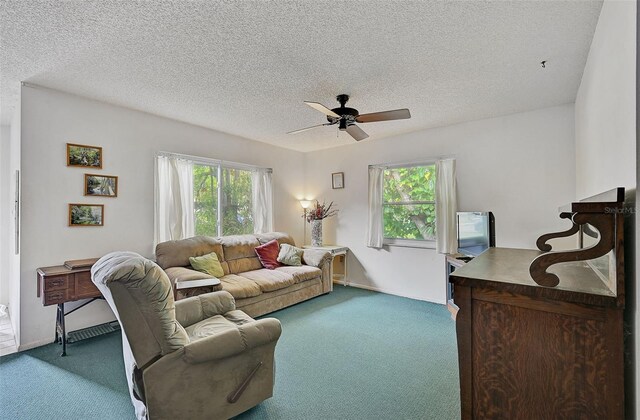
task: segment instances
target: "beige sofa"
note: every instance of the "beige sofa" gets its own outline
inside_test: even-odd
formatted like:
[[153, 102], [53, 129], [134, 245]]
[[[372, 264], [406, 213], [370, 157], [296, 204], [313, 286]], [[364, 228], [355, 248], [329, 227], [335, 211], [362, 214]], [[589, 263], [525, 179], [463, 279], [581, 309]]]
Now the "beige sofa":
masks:
[[[304, 249], [303, 266], [284, 266], [271, 270], [263, 268], [255, 252], [255, 247], [275, 239], [281, 244], [286, 243], [295, 246], [295, 242], [287, 233], [274, 233], [215, 237], [198, 236], [182, 240], [164, 242], [157, 245], [156, 250], [157, 263], [164, 269], [171, 281], [176, 299], [222, 290], [228, 291], [235, 299], [236, 307], [253, 317], [269, 313], [328, 292], [332, 291], [331, 268], [331, 256], [329, 252], [312, 249]], [[214, 286], [198, 286], [212, 277], [204, 273], [193, 270], [190, 266], [189, 257], [201, 256], [212, 252], [216, 253], [224, 271], [224, 276], [220, 278], [220, 285]], [[184, 284], [195, 285], [195, 287], [183, 288]]]

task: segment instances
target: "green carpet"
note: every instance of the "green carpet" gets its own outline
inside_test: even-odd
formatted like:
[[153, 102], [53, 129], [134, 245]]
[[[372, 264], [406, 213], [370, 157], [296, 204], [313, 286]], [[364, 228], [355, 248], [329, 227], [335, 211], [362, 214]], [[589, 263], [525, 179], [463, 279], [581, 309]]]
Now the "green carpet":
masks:
[[[444, 306], [336, 285], [334, 292], [271, 314], [282, 321], [283, 333], [276, 350], [276, 382], [274, 397], [238, 417], [243, 419], [458, 419], [460, 411], [457, 355], [454, 324]], [[121, 353], [120, 332], [68, 345], [68, 357], [59, 357], [60, 346], [54, 344], [0, 358], [0, 419], [47, 419], [58, 418], [81, 419], [130, 419], [134, 417], [127, 390]]]

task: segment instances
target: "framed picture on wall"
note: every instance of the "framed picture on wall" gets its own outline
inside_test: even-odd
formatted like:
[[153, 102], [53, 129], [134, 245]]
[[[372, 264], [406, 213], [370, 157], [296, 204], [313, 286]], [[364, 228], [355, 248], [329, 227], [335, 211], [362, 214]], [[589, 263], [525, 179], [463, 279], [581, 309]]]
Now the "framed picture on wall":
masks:
[[342, 172], [338, 172], [336, 173], [332, 173], [332, 189], [340, 189], [344, 188], [344, 173]]
[[76, 167], [86, 167], [102, 169], [102, 147], [75, 144], [67, 143], [67, 166]]
[[116, 176], [89, 174], [85, 174], [84, 191], [85, 196], [117, 197], [118, 191], [118, 177]]
[[69, 205], [69, 226], [103, 226], [104, 222], [104, 205], [100, 204], [78, 204], [74, 203]]

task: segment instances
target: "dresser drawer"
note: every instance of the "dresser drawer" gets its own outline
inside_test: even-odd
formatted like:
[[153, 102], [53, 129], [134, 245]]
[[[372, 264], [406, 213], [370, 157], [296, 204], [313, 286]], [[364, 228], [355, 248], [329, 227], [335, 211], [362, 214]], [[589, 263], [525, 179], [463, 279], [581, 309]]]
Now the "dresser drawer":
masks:
[[45, 292], [59, 290], [67, 289], [70, 285], [69, 276], [65, 275], [60, 276], [53, 276], [44, 278], [43, 287], [43, 291]]
[[68, 295], [68, 290], [64, 289], [62, 290], [48, 291], [44, 293], [43, 302], [44, 306], [49, 305], [63, 303], [67, 301]]

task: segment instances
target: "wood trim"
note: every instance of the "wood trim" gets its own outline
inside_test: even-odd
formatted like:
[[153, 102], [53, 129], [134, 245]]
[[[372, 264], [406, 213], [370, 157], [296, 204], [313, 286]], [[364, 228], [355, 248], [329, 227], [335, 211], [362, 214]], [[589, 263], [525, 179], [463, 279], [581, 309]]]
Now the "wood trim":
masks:
[[619, 309], [608, 309], [604, 329], [605, 338], [604, 339], [608, 346], [608, 365], [610, 369], [607, 373], [609, 386], [605, 389], [605, 394], [604, 399], [611, 411], [608, 414], [608, 418], [615, 419], [621, 419], [625, 418], [624, 413], [625, 406], [624, 401], [625, 392], [624, 391], [624, 362], [623, 311]]
[[589, 306], [556, 300], [538, 299], [527, 296], [520, 295], [488, 289], [474, 288], [472, 291], [472, 299], [484, 301], [498, 304], [502, 304], [540, 311], [588, 319], [595, 319], [601, 321], [605, 321], [607, 314], [607, 308]]
[[564, 262], [582, 261], [597, 258], [604, 255], [614, 248], [615, 243], [614, 239], [615, 235], [615, 214], [600, 213], [592, 214], [577, 213], [573, 217], [574, 224], [581, 225], [588, 223], [594, 226], [600, 233], [600, 239], [598, 243], [591, 247], [578, 250], [545, 253], [535, 258], [531, 264], [529, 271], [532, 278], [539, 285], [550, 287], [554, 287], [558, 285], [560, 280], [556, 274], [548, 272], [547, 269], [552, 265]]
[[578, 232], [580, 228], [580, 226], [574, 223], [571, 219], [573, 217], [573, 213], [567, 212], [563, 212], [559, 214], [561, 219], [568, 219], [572, 222], [572, 226], [567, 230], [560, 232], [551, 233], [540, 236], [537, 240], [536, 243], [537, 248], [542, 251], [547, 252], [552, 251], [552, 246], [546, 243], [551, 239], [571, 236]]
[[458, 286], [455, 290], [454, 298], [454, 302], [460, 309], [457, 314], [456, 321], [456, 330], [458, 345], [459, 371], [461, 410], [461, 420], [471, 420], [473, 417], [473, 388], [472, 383], [473, 373], [472, 354], [473, 356], [472, 341], [472, 308], [471, 289], [468, 287], [462, 287]]

